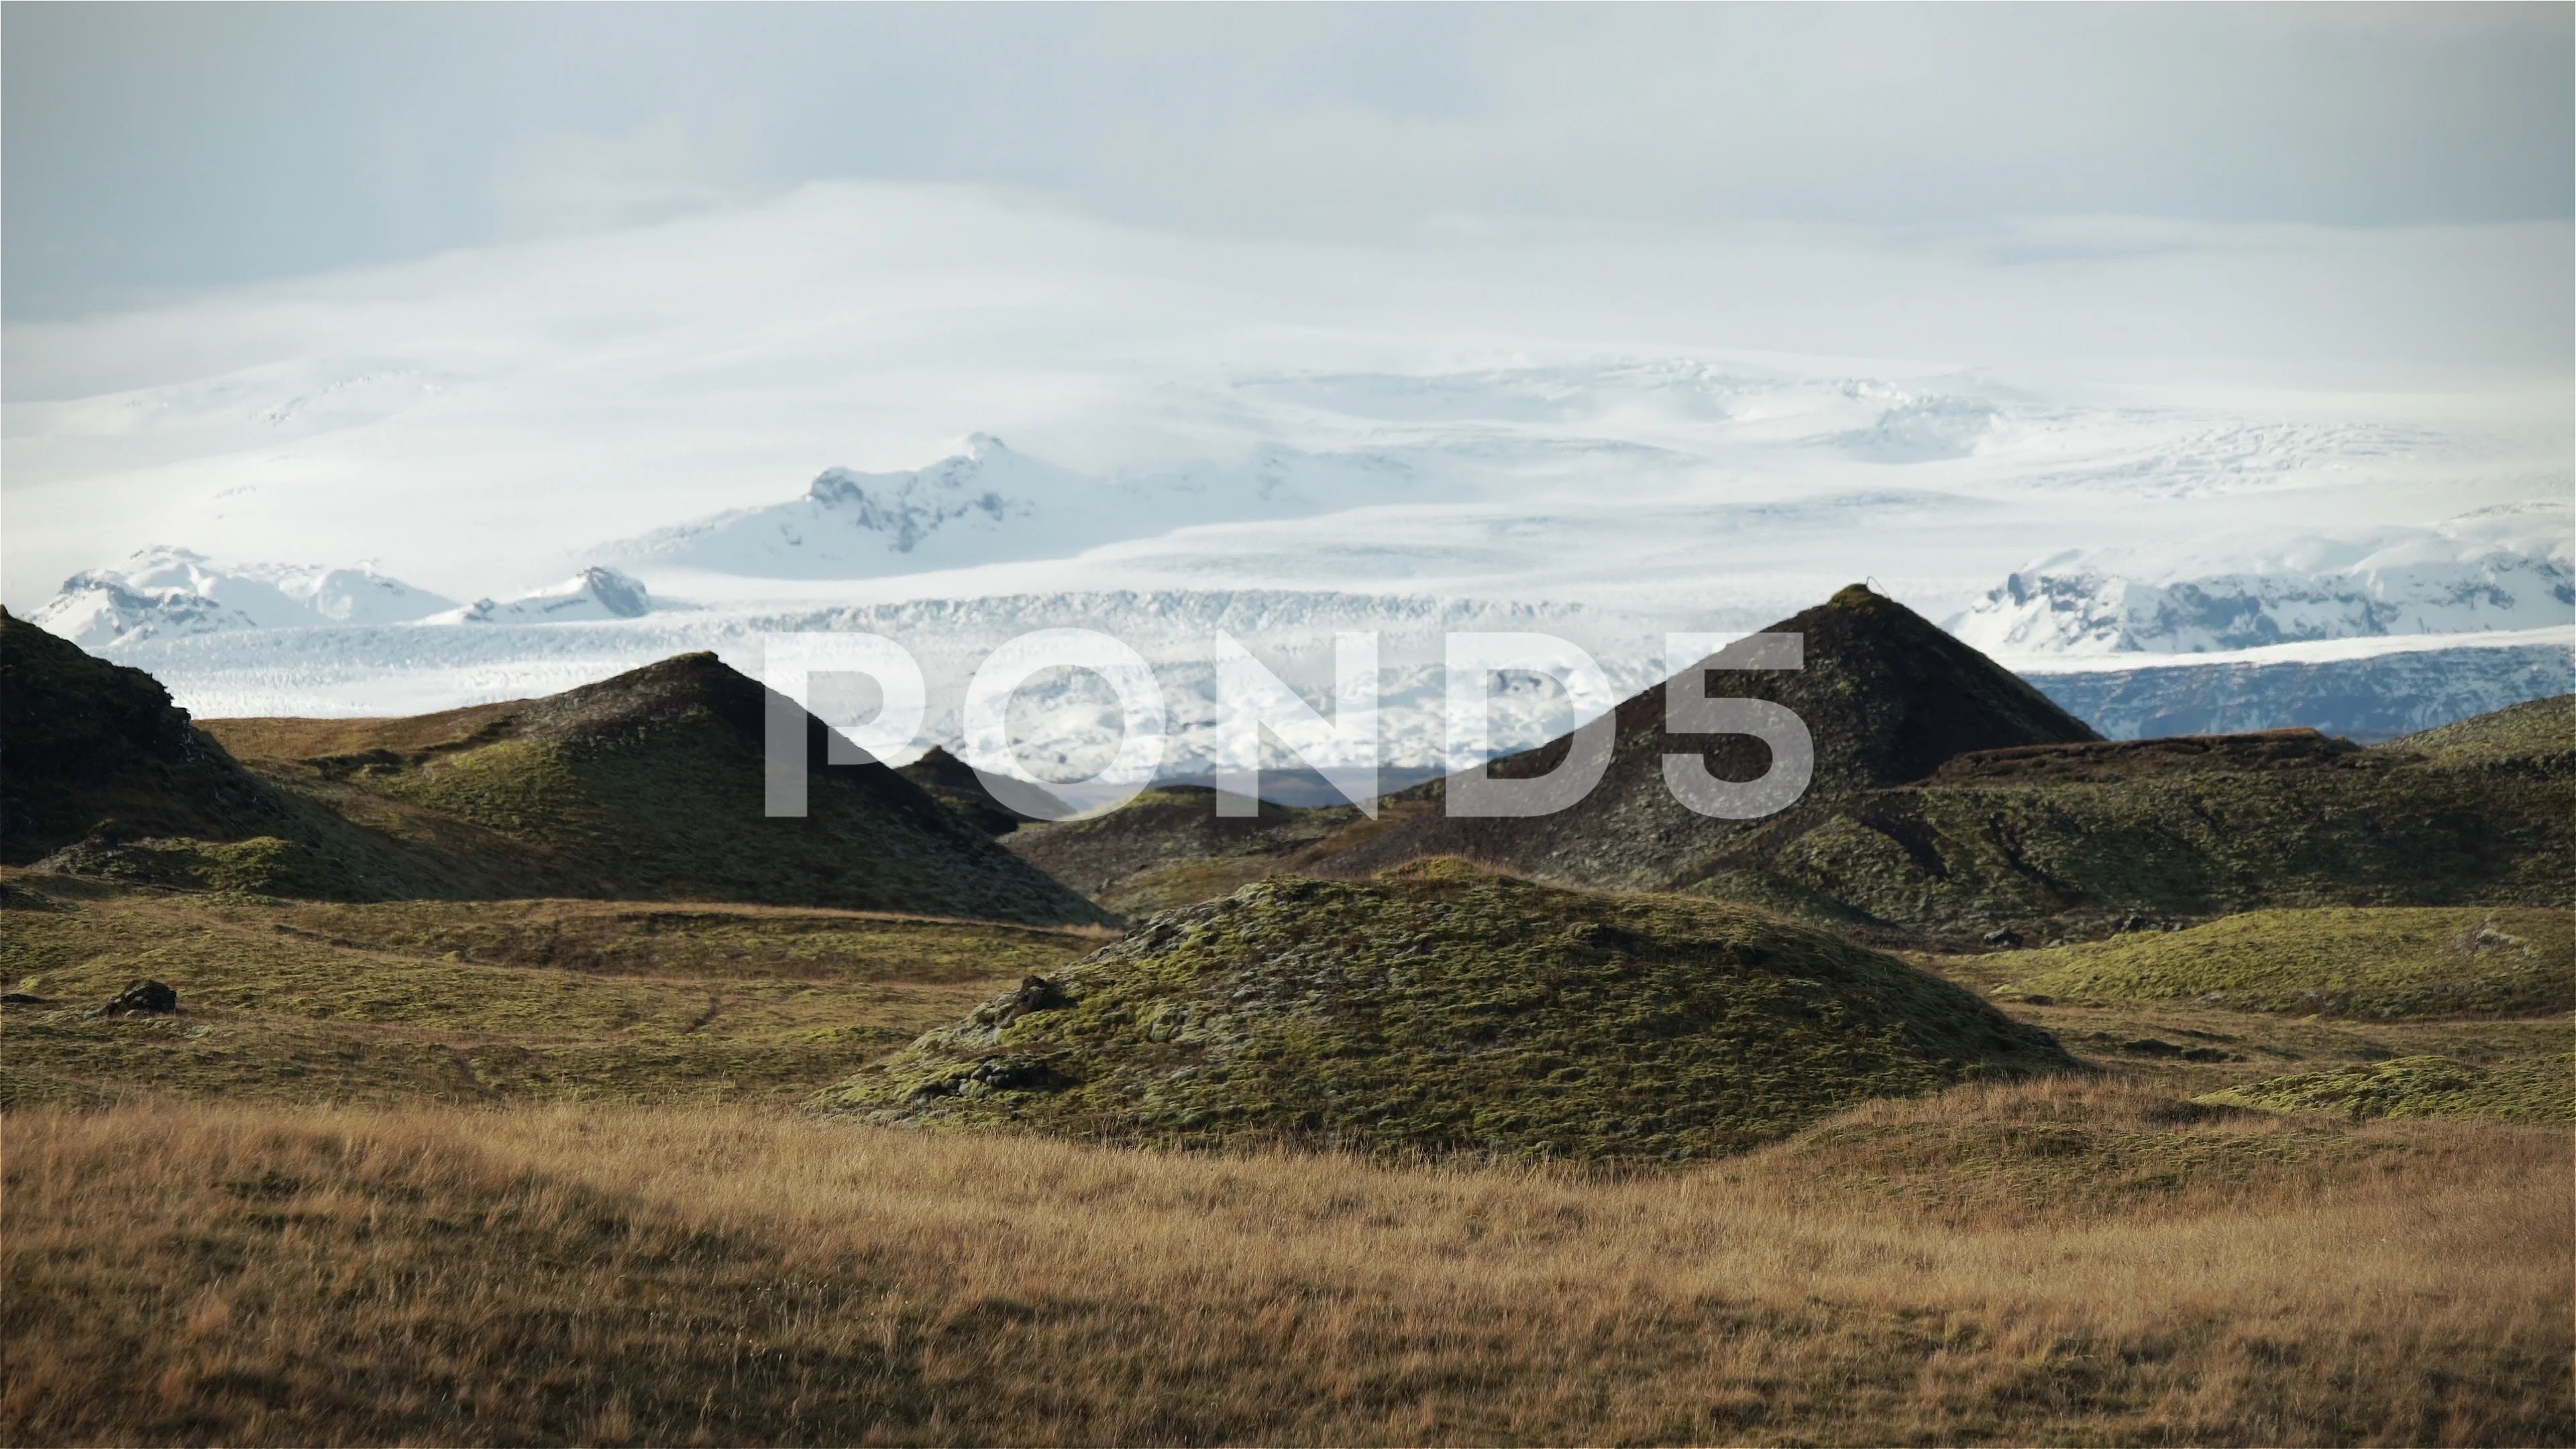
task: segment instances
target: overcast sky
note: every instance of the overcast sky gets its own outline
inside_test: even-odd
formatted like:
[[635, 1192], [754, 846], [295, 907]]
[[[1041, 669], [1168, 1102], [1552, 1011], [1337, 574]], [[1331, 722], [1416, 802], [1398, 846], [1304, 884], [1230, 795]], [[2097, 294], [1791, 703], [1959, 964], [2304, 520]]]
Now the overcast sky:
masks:
[[0, 9], [5, 311], [10, 319], [62, 318], [205, 290], [760, 202], [815, 180], [942, 181], [1021, 189], [1112, 222], [1249, 239], [1391, 241], [1488, 226], [1787, 221], [1954, 228], [2011, 218], [2109, 216], [2374, 228], [2566, 220], [2576, 208], [2571, 6], [1304, 6], [10, 5]]

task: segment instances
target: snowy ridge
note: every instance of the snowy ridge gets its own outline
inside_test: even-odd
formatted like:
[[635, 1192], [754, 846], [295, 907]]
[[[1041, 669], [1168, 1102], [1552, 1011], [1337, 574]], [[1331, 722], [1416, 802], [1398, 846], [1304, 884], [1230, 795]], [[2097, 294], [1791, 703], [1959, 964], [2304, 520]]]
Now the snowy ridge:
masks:
[[83, 571], [66, 580], [57, 594], [30, 616], [32, 622], [93, 651], [171, 636], [326, 625], [367, 625], [412, 621], [454, 607], [454, 601], [365, 568], [261, 563], [222, 567], [190, 549], [158, 544], [140, 551], [119, 566]]
[[1950, 625], [1959, 638], [1989, 653], [2006, 657], [2147, 652], [2193, 654], [2302, 641], [2537, 628], [2576, 617], [2576, 558], [2570, 558], [2576, 524], [2565, 502], [2529, 502], [2480, 510], [2427, 528], [2377, 530], [2358, 537], [2296, 537], [2274, 545], [2236, 571], [2196, 573], [2190, 564], [2127, 573], [2118, 554], [2065, 554], [2013, 575]]
[[763, 579], [860, 580], [976, 565], [1065, 558], [1091, 547], [1155, 538], [1192, 525], [1291, 519], [1377, 504], [1455, 499], [1475, 494], [1472, 476], [1488, 487], [1545, 467], [1567, 445], [1549, 440], [1445, 448], [1403, 444], [1344, 453], [1312, 452], [1266, 443], [1229, 462], [1199, 461], [1096, 478], [1017, 451], [989, 433], [974, 433], [953, 454], [917, 469], [877, 474], [828, 467], [794, 500], [728, 512], [600, 545], [595, 551], [642, 568]]
[[420, 620], [421, 624], [536, 624], [638, 618], [653, 610], [652, 600], [645, 584], [610, 567], [591, 566], [559, 584], [525, 594], [505, 603], [488, 598]]
[[717, 572], [784, 578], [858, 578], [919, 570], [967, 557], [980, 561], [1054, 543], [1013, 524], [1030, 522], [1045, 504], [1052, 513], [1089, 484], [1073, 473], [1010, 451], [1001, 440], [979, 432], [966, 439], [961, 452], [920, 469], [871, 475], [836, 466], [819, 473], [801, 498], [768, 506], [735, 510], [604, 546], [611, 557]]

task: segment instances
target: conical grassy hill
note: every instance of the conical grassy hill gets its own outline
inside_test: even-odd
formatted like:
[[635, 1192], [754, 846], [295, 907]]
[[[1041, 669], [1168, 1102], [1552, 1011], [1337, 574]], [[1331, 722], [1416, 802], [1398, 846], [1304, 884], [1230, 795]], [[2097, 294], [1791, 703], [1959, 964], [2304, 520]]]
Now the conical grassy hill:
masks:
[[1673, 897], [1614, 896], [1550, 888], [1441, 860], [1368, 882], [1272, 881], [1148, 921], [1118, 944], [996, 1000], [819, 1098], [817, 1105], [887, 1123], [964, 1128], [1019, 1128], [1106, 1140], [1201, 1145], [1270, 1139], [1356, 1149], [1681, 1161], [1747, 1149], [1867, 1098], [1927, 1093], [1970, 1079], [2020, 1076], [2074, 1065], [2049, 1034], [2007, 1018], [1965, 990], [1892, 959], [1745, 907]]
[[[1450, 854], [1530, 877], [1581, 886], [1672, 891], [1736, 900], [1845, 929], [1875, 943], [1957, 951], [1992, 943], [2100, 940], [2143, 916], [2158, 925], [2192, 924], [2244, 911], [2330, 907], [2560, 908], [2576, 898], [2576, 696], [2531, 702], [2366, 749], [2307, 729], [2104, 742], [2016, 678], [1895, 603], [1857, 586], [1773, 628], [1805, 635], [1806, 668], [1795, 672], [1708, 670], [1711, 693], [1782, 702], [1806, 721], [1817, 749], [1813, 784], [1793, 808], [1757, 821], [1712, 820], [1689, 813], [1664, 790], [1660, 757], [1699, 749], [1720, 778], [1753, 779], [1768, 762], [1757, 740], [1664, 734], [1660, 688], [1618, 706], [1615, 756], [1598, 789], [1562, 813], [1527, 820], [1446, 817], [1440, 781], [1386, 798], [1375, 821], [1352, 809], [1266, 809], [1260, 821], [1194, 822], [1178, 796], [1148, 797], [1102, 817], [1020, 830], [1010, 848], [1119, 910], [1162, 909], [1271, 875], [1363, 879], [1414, 858]], [[1494, 763], [1497, 776], [1536, 774], [1564, 756], [1563, 741]]]
[[552, 696], [416, 719], [376, 722], [221, 720], [209, 725], [343, 796], [381, 800], [461, 822], [579, 868], [595, 885], [579, 894], [825, 906], [1047, 923], [1101, 922], [1105, 913], [994, 843], [986, 832], [883, 765], [824, 766], [824, 726], [807, 719], [809, 814], [802, 818], [766, 817], [762, 777], [767, 691], [710, 654], [680, 656]]
[[[1856, 584], [1764, 631], [1803, 635], [1803, 667], [1794, 671], [1693, 667], [1705, 677], [1704, 695], [1768, 701], [1785, 706], [1805, 721], [1816, 751], [1807, 801], [1834, 799], [1923, 778], [1953, 756], [1972, 750], [2096, 740], [2095, 732], [2016, 676], [1892, 599]], [[1582, 801], [1554, 815], [1516, 819], [1452, 818], [1436, 808], [1415, 809], [1373, 830], [1353, 829], [1347, 842], [1313, 865], [1318, 874], [1366, 874], [1428, 855], [1457, 854], [1518, 873], [1597, 887], [1656, 889], [1686, 875], [1759, 823], [1703, 817], [1674, 800], [1663, 779], [1663, 756], [1698, 753], [1716, 779], [1759, 779], [1771, 765], [1769, 748], [1749, 736], [1669, 733], [1665, 687], [1657, 686], [1618, 705], [1612, 759], [1599, 784]], [[1564, 739], [1491, 764], [1495, 777], [1516, 778], [1548, 773], [1564, 758], [1568, 743]], [[1407, 792], [1428, 806], [1442, 797], [1442, 781]]]

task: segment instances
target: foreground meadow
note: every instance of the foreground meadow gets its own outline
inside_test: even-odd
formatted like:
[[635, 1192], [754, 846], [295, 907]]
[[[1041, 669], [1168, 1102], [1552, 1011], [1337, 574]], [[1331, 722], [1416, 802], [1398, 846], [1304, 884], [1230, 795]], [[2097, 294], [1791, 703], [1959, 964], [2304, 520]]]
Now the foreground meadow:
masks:
[[531, 1105], [328, 1108], [247, 1101], [7, 1114], [0, 1435], [19, 1443], [1589, 1442], [2532, 1443], [2576, 1441], [2570, 1382], [2571, 1145], [2561, 1130], [2459, 1121], [2361, 1124], [2200, 1108], [2113, 1074], [1871, 1105], [1760, 1152], [1673, 1174], [1609, 1176], [1542, 1167], [1388, 1164], [1286, 1153], [1185, 1154], [873, 1129], [754, 1106]]

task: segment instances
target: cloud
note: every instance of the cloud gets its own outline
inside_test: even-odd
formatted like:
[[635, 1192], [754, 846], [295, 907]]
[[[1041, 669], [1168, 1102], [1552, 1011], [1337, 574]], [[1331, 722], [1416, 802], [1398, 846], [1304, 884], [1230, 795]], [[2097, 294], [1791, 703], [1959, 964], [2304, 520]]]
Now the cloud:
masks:
[[1737, 6], [1028, 7], [19, 7], [11, 12], [0, 94], [8, 316], [58, 316], [178, 289], [372, 263], [574, 227], [616, 225], [840, 179], [1001, 187], [1124, 224], [1243, 238], [1385, 243], [1451, 216], [1621, 224], [1809, 223], [1965, 226], [2043, 215], [2145, 215], [2234, 224], [2433, 226], [2563, 220], [2576, 211], [2576, 24], [2566, 6]]
[[[1766, 367], [1781, 354], [1827, 355], [1808, 371], [1903, 380], [1975, 368], [2061, 398], [2095, 384], [2157, 383], [2239, 393], [2255, 387], [2556, 389], [2563, 409], [2575, 240], [2565, 224], [2389, 229], [2088, 219], [1911, 227], [1457, 220], [1391, 241], [1248, 240], [1109, 223], [1026, 195], [973, 188], [838, 183], [644, 226], [569, 232], [385, 267], [227, 289], [179, 304], [83, 320], [7, 326], [6, 583], [13, 608], [69, 573], [162, 541], [250, 557], [383, 558], [395, 574], [470, 597], [559, 576], [577, 545], [793, 495], [824, 467], [917, 468], [976, 430], [1065, 467], [1101, 475], [1239, 454], [1271, 439], [1304, 446], [1296, 409], [1236, 387], [1246, 377], [1357, 373], [1418, 376], [1645, 359]], [[1660, 447], [1661, 421], [1604, 420], [1609, 436]]]
[[531, 139], [504, 153], [496, 166], [491, 192], [499, 233], [513, 239], [645, 224], [711, 208], [734, 197], [723, 179], [728, 172], [678, 117], [666, 116], [618, 135], [554, 134]]

